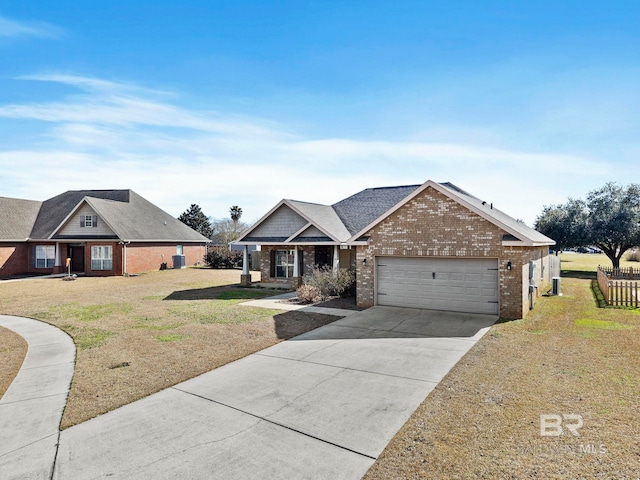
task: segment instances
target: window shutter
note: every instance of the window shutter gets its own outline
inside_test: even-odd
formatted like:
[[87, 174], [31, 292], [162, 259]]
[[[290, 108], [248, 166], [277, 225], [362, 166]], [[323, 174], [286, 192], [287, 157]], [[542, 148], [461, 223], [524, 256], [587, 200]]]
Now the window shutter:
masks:
[[31, 267], [34, 268], [36, 267], [36, 247], [34, 244], [31, 249], [31, 259], [30, 264], [31, 262]]
[[80, 225], [83, 229], [85, 226], [85, 218], [83, 214], [80, 218]]
[[96, 215], [94, 216], [93, 217], [93, 226], [94, 228], [98, 226], [98, 216]]

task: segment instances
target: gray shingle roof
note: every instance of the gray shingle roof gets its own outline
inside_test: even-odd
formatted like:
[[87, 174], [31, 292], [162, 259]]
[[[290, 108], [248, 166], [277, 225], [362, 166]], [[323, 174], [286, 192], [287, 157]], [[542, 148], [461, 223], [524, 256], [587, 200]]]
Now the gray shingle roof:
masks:
[[56, 238], [55, 234], [67, 217], [85, 200], [120, 239], [124, 241], [163, 241], [179, 243], [198, 242], [208, 242], [208, 239], [131, 190], [79, 190], [66, 192], [43, 202], [38, 202], [0, 197], [0, 240], [19, 239], [44, 240], [50, 238], [63, 239], [62, 235]]
[[79, 190], [77, 191], [68, 191], [43, 202], [39, 213], [30, 236], [33, 239], [40, 240], [49, 238], [72, 211], [85, 197], [90, 196], [96, 198], [101, 198], [108, 199], [120, 202], [129, 202], [129, 190]]
[[127, 241], [151, 241], [155, 240], [177, 242], [207, 242], [208, 239], [134, 192], [129, 189], [128, 194], [129, 198], [128, 202], [117, 201], [101, 198], [87, 197], [87, 202], [121, 239]]
[[553, 240], [532, 228], [496, 208], [490, 203], [485, 202], [449, 183], [441, 183], [442, 186], [460, 198], [464, 200], [483, 213], [485, 216], [495, 220], [496, 224], [509, 231], [517, 238], [524, 240], [525, 239], [537, 244], [556, 244]]
[[4, 197], [0, 197], [0, 241], [24, 241], [29, 238], [42, 204], [42, 202]]
[[[437, 189], [484, 217], [513, 236], [513, 241], [521, 241], [531, 245], [553, 245], [554, 241], [510, 216], [486, 203], [450, 182], [438, 183], [428, 181], [421, 185], [413, 185], [365, 189], [331, 206], [288, 200], [285, 201], [296, 208], [317, 226], [322, 228], [341, 242], [350, 241], [362, 241], [354, 236], [366, 234], [366, 228], [379, 222], [397, 208], [429, 186]], [[239, 238], [240, 243], [248, 242], [257, 243], [266, 239], [248, 236]], [[297, 237], [293, 242], [314, 241], [308, 237]], [[255, 226], [247, 231], [249, 234]], [[267, 219], [267, 214], [261, 222]]]
[[404, 186], [373, 188], [366, 189], [333, 205], [333, 208], [352, 236], [374, 221], [417, 189], [421, 185], [410, 185]]
[[288, 200], [288, 203], [296, 208], [308, 218], [311, 219], [316, 226], [339, 241], [343, 242], [349, 239], [351, 235], [333, 208], [329, 206], [319, 204]]

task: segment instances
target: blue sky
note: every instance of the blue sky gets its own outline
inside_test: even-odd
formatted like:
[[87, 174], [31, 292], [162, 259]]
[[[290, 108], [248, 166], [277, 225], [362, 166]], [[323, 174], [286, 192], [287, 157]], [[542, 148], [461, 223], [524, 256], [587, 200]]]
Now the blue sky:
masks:
[[258, 219], [283, 197], [331, 204], [366, 187], [423, 183], [427, 179], [452, 182], [531, 225], [544, 205], [579, 197], [611, 180], [626, 184], [636, 181], [640, 158], [640, 2], [541, 1], [243, 1], [33, 1], [0, 3], [0, 195], [43, 200], [69, 189], [131, 188], [177, 217], [194, 202], [212, 217], [227, 217], [230, 205], [242, 206], [246, 222]]

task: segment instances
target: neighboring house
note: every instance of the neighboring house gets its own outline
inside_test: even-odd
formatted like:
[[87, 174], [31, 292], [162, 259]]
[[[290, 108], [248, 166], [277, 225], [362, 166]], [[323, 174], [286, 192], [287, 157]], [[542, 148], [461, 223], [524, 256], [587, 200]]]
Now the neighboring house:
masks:
[[103, 276], [131, 274], [160, 269], [163, 264], [173, 267], [173, 255], [184, 255], [184, 265], [192, 265], [202, 262], [208, 239], [151, 203], [131, 190], [87, 190], [83, 191], [68, 191], [43, 202], [0, 197], [0, 277], [26, 273], [48, 274], [66, 272], [66, 259], [70, 259], [71, 272], [95, 276]]
[[[492, 314], [505, 318], [521, 318], [526, 314], [549, 281], [549, 247], [554, 241], [452, 184], [429, 181], [421, 185], [367, 189], [331, 206], [283, 199], [254, 225], [244, 232], [235, 243], [239, 245], [262, 245], [261, 282], [268, 285], [297, 286], [315, 265], [356, 269], [356, 300], [359, 306], [385, 305]], [[243, 280], [250, 280], [249, 272], [245, 270]]]

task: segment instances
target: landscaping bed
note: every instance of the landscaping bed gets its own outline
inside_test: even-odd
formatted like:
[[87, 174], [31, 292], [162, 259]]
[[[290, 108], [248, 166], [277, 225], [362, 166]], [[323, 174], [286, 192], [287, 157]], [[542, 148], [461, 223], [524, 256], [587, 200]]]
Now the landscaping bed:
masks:
[[[606, 309], [598, 308], [589, 279], [562, 278], [564, 296], [541, 298], [526, 319], [496, 324], [490, 331], [451, 371], [426, 399], [390, 443], [365, 477], [369, 479], [408, 478], [486, 479], [577, 478], [637, 479], [640, 472], [640, 423], [637, 419], [640, 403], [640, 313], [636, 310]], [[575, 415], [564, 420], [562, 436], [541, 435], [541, 415]], [[578, 425], [577, 414], [583, 424], [575, 437], [566, 426]], [[549, 428], [546, 433], [559, 433], [557, 429]]]
[[0, 284], [0, 313], [40, 319], [62, 328], [73, 337], [77, 350], [76, 366], [69, 397], [62, 421], [62, 428], [66, 428], [260, 350], [274, 344], [336, 320], [337, 316], [246, 307], [237, 304], [252, 299], [261, 298], [277, 293], [267, 289], [239, 287], [240, 271], [204, 269], [158, 271], [134, 277], [79, 278], [73, 282], [65, 282], [60, 279], [40, 279]]

